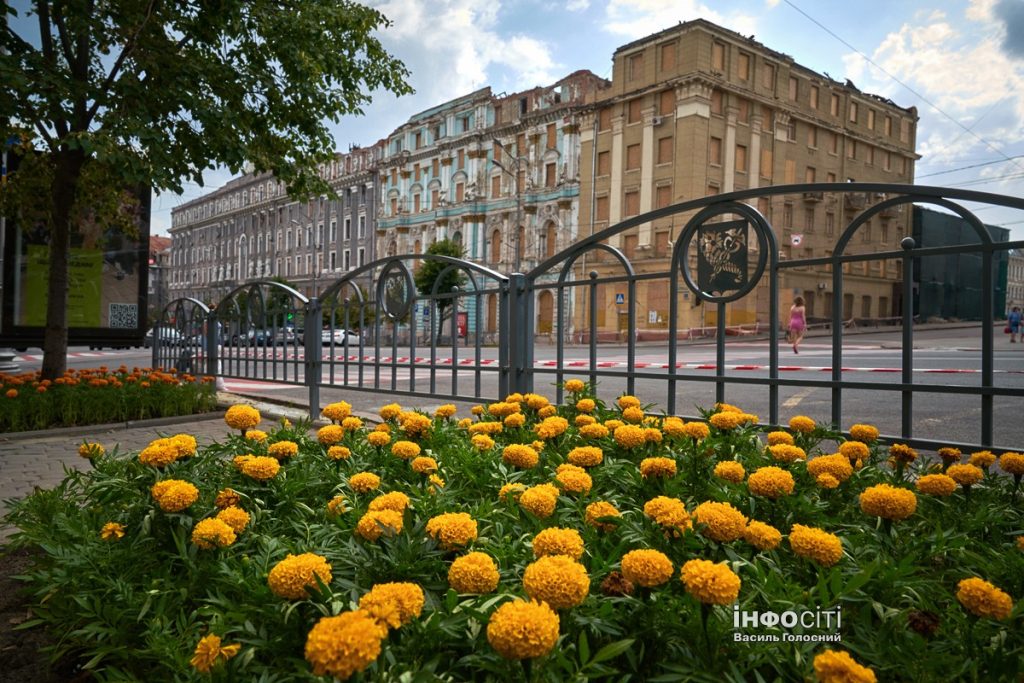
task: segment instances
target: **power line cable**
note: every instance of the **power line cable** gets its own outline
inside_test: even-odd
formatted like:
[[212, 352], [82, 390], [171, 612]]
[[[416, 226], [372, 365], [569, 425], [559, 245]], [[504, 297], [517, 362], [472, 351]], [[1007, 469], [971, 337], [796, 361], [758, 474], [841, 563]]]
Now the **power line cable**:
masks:
[[972, 169], [995, 164], [1004, 163], [1008, 160], [1015, 159], [1024, 158], [1024, 155], [1017, 155], [1004, 159], [994, 160], [985, 162], [932, 173], [917, 175], [916, 178], [918, 179], [940, 175], [957, 172], [959, 171]]
[[824, 31], [860, 56], [866, 61], [934, 109], [965, 132], [1007, 160], [1012, 162], [1024, 172], [1024, 168], [1015, 162], [1000, 149], [968, 128], [962, 123], [954, 118], [909, 85], [892, 74], [854, 46], [800, 8], [791, 0], [785, 0], [786, 4], [795, 10]]

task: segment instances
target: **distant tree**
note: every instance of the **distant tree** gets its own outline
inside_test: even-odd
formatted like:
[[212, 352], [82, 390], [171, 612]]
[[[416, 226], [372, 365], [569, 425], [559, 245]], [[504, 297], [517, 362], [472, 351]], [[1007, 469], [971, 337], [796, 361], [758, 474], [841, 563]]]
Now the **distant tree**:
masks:
[[0, 188], [0, 209], [9, 215], [31, 205], [39, 208], [34, 218], [50, 231], [50, 268], [42, 373], [47, 379], [62, 375], [66, 364], [67, 332], [66, 312], [71, 236], [90, 215], [106, 225], [125, 212], [122, 189], [140, 186], [181, 193], [184, 179], [201, 183], [203, 170], [223, 164], [236, 174], [249, 161], [257, 172], [272, 171], [298, 199], [331, 191], [318, 174], [318, 164], [331, 157], [333, 142], [325, 123], [346, 114], [359, 114], [374, 90], [409, 93], [406, 67], [383, 49], [375, 33], [391, 24], [380, 12], [348, 0], [229, 0], [222, 2], [169, 2], [158, 0], [81, 1], [31, 0], [27, 14], [37, 21], [25, 21], [9, 3], [4, 4], [5, 21], [0, 23], [0, 144], [14, 136], [33, 163], [20, 166], [18, 179]]
[[[414, 276], [417, 289], [422, 296], [432, 296], [435, 292], [435, 285], [437, 295], [449, 294], [457, 288], [463, 289], [468, 281], [462, 270], [452, 269], [442, 274], [451, 264], [442, 260], [426, 258], [422, 261]], [[445, 256], [455, 258], [464, 258], [465, 252], [462, 246], [457, 242], [448, 239], [435, 242], [427, 249], [426, 254]], [[436, 300], [438, 313], [437, 320], [432, 322], [435, 326], [439, 337], [442, 333], [445, 319], [450, 312], [452, 298], [440, 298]]]

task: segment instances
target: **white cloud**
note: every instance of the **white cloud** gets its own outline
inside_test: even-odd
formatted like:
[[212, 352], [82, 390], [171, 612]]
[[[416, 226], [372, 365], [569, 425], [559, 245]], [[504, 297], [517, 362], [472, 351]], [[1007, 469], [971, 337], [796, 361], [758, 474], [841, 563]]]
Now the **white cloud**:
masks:
[[571, 11], [583, 11], [589, 8], [590, 4], [590, 0], [569, 0], [565, 6], [566, 10]]
[[[1001, 25], [993, 19], [992, 0], [974, 0], [965, 12], [966, 21], [948, 17], [940, 12], [930, 12], [888, 34], [871, 55], [871, 60], [885, 71], [871, 66], [858, 54], [849, 54], [843, 57], [847, 76], [865, 90], [886, 96], [903, 106], [917, 105], [920, 117], [918, 147], [925, 164], [949, 163], [969, 156], [999, 156], [993, 148], [1024, 141], [1024, 64], [1011, 60], [1000, 48]], [[923, 101], [894, 79], [900, 81], [927, 100]]]
[[[560, 65], [554, 61], [550, 47], [541, 41], [521, 33], [505, 33], [498, 27], [501, 4], [492, 0], [439, 0], [426, 4], [418, 0], [388, 0], [375, 6], [395, 24], [380, 35], [383, 43], [408, 65], [412, 72], [411, 81], [420, 96], [418, 100], [431, 106], [462, 95], [489, 84], [505, 79], [511, 88], [526, 88], [549, 83], [563, 76]], [[497, 71], [507, 72], [498, 77]]]
[[781, 0], [765, 0], [765, 4], [768, 9], [773, 9], [777, 6], [778, 6]]
[[604, 28], [611, 33], [634, 39], [646, 36], [665, 29], [679, 22], [701, 18], [738, 32], [746, 34], [755, 32], [756, 24], [754, 17], [739, 13], [723, 14], [696, 0], [610, 0], [606, 9], [607, 20]]

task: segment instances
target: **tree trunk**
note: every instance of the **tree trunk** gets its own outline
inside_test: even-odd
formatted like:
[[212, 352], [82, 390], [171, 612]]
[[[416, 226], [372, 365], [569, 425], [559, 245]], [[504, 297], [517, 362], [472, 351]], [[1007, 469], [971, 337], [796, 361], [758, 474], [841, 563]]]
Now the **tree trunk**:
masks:
[[48, 293], [46, 320], [43, 345], [42, 378], [52, 380], [62, 376], [66, 369], [68, 338], [67, 311], [69, 280], [69, 266], [72, 225], [72, 208], [75, 202], [78, 183], [85, 158], [81, 151], [63, 148], [57, 152], [52, 188], [52, 205], [53, 209], [49, 260]]

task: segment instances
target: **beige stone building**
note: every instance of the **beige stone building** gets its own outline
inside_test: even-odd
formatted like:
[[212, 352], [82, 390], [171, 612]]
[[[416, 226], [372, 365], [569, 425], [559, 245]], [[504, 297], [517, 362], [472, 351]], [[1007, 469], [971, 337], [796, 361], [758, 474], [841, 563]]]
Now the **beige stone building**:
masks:
[[[913, 183], [917, 113], [811, 70], [751, 39], [703, 20], [693, 20], [620, 47], [614, 54], [611, 86], [598, 92], [589, 114], [581, 120], [580, 237], [650, 210], [709, 195], [779, 184], [837, 182]], [[858, 211], [884, 198], [874, 193], [849, 196], [809, 192], [750, 201], [773, 224], [782, 260], [829, 256], [842, 231]], [[844, 318], [882, 318], [898, 315], [898, 262], [873, 260], [847, 264], [842, 303]], [[608, 242], [622, 250], [639, 274], [668, 271], [672, 246], [692, 214], [677, 214], [617, 235]], [[832, 314], [832, 276], [827, 265], [784, 271], [780, 285], [780, 309], [784, 315], [797, 293], [806, 298], [808, 317], [821, 318]], [[876, 217], [856, 235], [849, 252], [860, 253], [898, 249], [900, 238], [909, 234], [910, 212], [908, 207]], [[637, 319], [641, 333], [656, 337], [667, 328], [670, 294], [665, 279], [637, 282]], [[598, 328], [607, 334], [626, 328], [623, 285], [602, 285], [598, 292]], [[768, 322], [767, 277], [754, 293], [727, 307], [728, 325]], [[692, 293], [680, 290], [680, 328], [714, 325], [717, 306], [698, 306]], [[603, 276], [622, 273], [610, 258], [591, 253], [577, 265], [577, 278], [595, 269]]]

